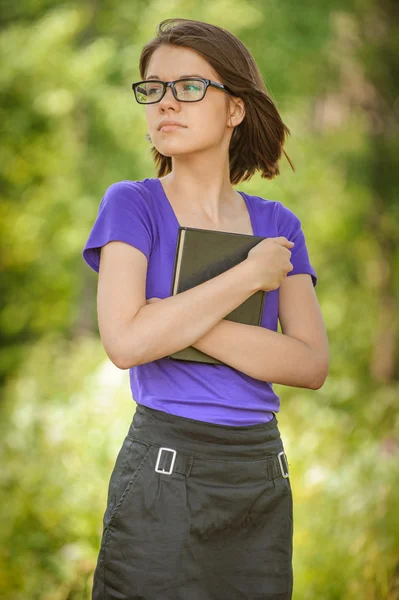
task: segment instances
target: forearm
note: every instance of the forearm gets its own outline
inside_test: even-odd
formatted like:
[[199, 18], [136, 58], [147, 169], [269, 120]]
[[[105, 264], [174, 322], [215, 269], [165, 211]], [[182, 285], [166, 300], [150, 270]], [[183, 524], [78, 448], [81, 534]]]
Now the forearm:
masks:
[[155, 303], [143, 306], [130, 324], [121, 340], [121, 362], [124, 368], [153, 361], [166, 356], [189, 346], [209, 331], [228, 314], [240, 305], [257, 290], [256, 274], [253, 270], [252, 264], [245, 260], [236, 266], [213, 278], [201, 284], [174, 296], [167, 297]]
[[228, 320], [221, 320], [214, 328], [192, 344], [197, 349], [256, 379], [289, 386], [316, 389], [321, 386], [321, 382], [326, 375], [324, 366], [318, 358], [316, 352], [303, 342], [283, 334], [262, 327], [233, 322]]

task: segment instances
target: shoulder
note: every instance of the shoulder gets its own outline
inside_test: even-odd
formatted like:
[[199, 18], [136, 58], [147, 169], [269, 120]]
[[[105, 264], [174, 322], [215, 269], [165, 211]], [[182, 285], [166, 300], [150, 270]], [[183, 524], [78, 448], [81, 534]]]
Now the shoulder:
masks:
[[262, 214], [267, 213], [270, 215], [274, 215], [277, 209], [278, 201], [271, 200], [260, 196], [254, 195], [249, 194], [245, 192], [246, 195], [250, 200], [253, 206], [255, 207], [256, 211], [262, 213]]
[[286, 206], [282, 203], [278, 201], [277, 218], [277, 224], [279, 235], [288, 236], [293, 241], [295, 237], [301, 230], [302, 226], [301, 221], [297, 214], [291, 209]]
[[119, 200], [122, 202], [125, 200], [132, 201], [136, 200], [138, 202], [149, 203], [151, 200], [151, 196], [141, 180], [122, 180], [113, 183], [107, 188], [103, 197], [103, 202], [114, 200]]
[[281, 201], [268, 199], [260, 196], [250, 195], [252, 202], [261, 218], [266, 218], [275, 222], [279, 234], [287, 229], [300, 226], [300, 220], [293, 210], [284, 205]]
[[99, 213], [104, 211], [112, 214], [126, 216], [126, 218], [133, 217], [134, 215], [151, 220], [154, 218], [155, 211], [153, 209], [153, 197], [145, 186], [141, 180], [122, 180], [112, 183], [106, 190], [99, 205]]

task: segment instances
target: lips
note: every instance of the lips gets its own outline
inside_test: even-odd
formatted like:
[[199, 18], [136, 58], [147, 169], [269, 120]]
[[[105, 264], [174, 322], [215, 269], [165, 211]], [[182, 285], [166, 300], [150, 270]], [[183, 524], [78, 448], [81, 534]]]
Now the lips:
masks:
[[172, 132], [176, 130], [181, 128], [181, 126], [175, 125], [166, 125], [162, 127], [160, 131], [161, 133], [164, 132]]
[[172, 121], [170, 122], [161, 122], [160, 127], [159, 125], [159, 129], [160, 131], [163, 127], [172, 126], [172, 125], [175, 126], [184, 127], [180, 123]]

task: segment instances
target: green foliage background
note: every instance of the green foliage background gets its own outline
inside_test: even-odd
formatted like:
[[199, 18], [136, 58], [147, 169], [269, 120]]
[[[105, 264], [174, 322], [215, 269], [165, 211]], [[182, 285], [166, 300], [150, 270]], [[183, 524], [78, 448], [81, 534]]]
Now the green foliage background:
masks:
[[398, 298], [399, 294], [398, 72], [399, 38], [394, 0], [359, 0], [297, 3], [292, 0], [219, 0], [198, 4], [183, 0], [109, 0], [94, 2], [36, 0], [3, 1], [0, 19], [0, 120], [2, 124], [0, 152], [0, 336], [0, 429], [1, 433], [0, 596], [6, 600], [88, 600], [100, 539], [108, 482], [118, 450], [134, 413], [127, 373], [116, 368], [107, 358], [99, 337], [96, 313], [97, 275], [84, 264], [81, 253], [106, 188], [115, 181], [155, 176], [142, 108], [134, 100], [130, 82], [138, 79], [138, 58], [143, 44], [153, 36], [160, 19], [179, 16], [211, 22], [231, 30], [248, 46], [291, 134], [285, 147], [296, 167], [295, 174], [283, 159], [280, 177], [268, 182], [257, 175], [237, 189], [281, 201], [300, 217], [319, 281], [316, 290], [329, 334], [331, 357], [330, 377], [318, 391], [275, 385], [281, 397], [279, 424], [289, 459], [295, 511], [294, 534], [295, 600], [399, 599], [399, 490], [398, 486], [399, 424]]

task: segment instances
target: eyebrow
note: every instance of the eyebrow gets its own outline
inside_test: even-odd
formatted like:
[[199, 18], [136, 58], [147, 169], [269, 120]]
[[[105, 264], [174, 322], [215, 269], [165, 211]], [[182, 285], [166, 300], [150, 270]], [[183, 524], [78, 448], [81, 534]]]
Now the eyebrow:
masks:
[[[203, 76], [202, 75], [194, 74], [188, 74], [186, 75], [181, 75], [178, 79], [190, 77], [198, 77], [203, 78]], [[160, 79], [160, 77], [156, 75], [148, 75], [146, 79]]]

